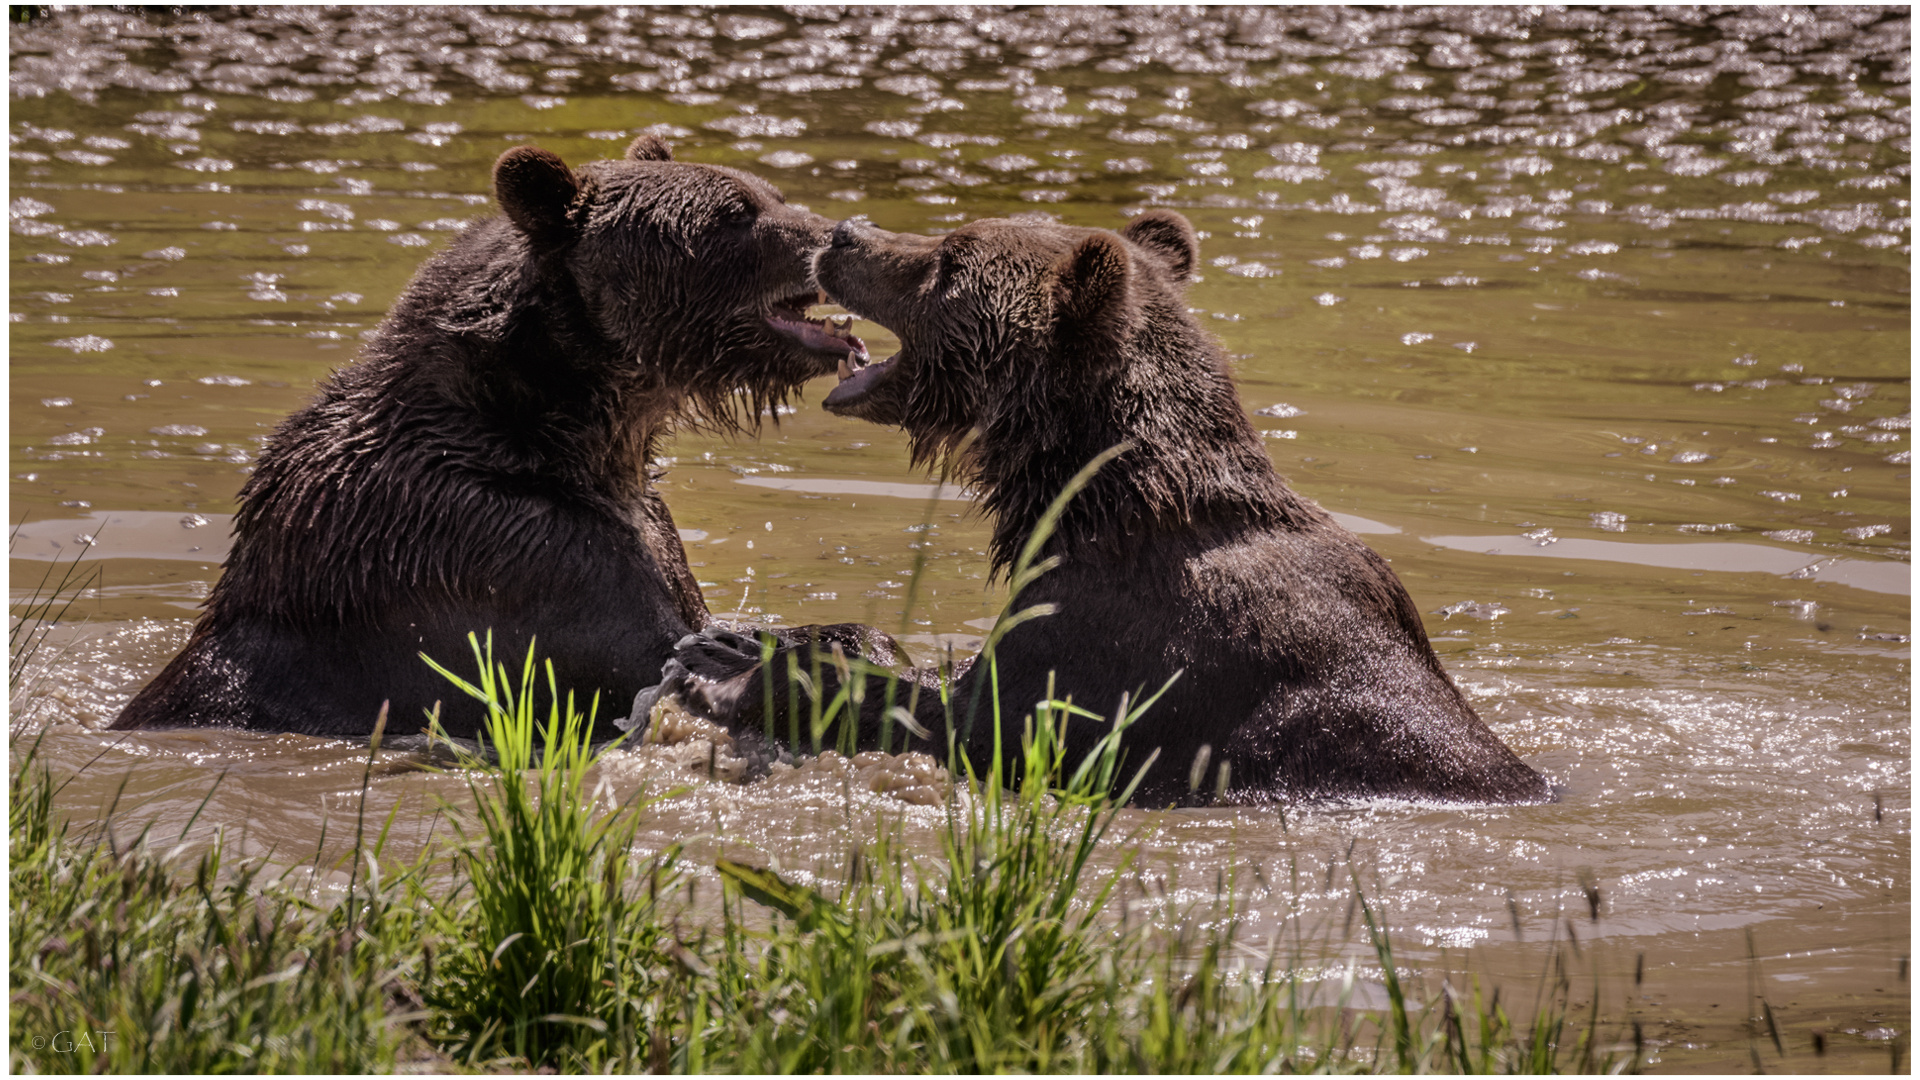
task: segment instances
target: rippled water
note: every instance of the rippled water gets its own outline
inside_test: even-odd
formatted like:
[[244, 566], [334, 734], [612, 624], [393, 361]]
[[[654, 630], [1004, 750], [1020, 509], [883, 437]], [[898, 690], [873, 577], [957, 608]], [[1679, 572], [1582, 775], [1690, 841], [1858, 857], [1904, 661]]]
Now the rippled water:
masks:
[[[1610, 1013], [1651, 1023], [1673, 1067], [1746, 1067], [1750, 987], [1763, 989], [1789, 1033], [1789, 1068], [1876, 1061], [1908, 1010], [1910, 787], [1909, 24], [1905, 9], [1443, 9], [486, 11], [364, 8], [178, 18], [75, 9], [11, 29], [11, 484], [15, 601], [88, 535], [99, 575], [13, 699], [16, 731], [46, 723], [56, 769], [88, 769], [60, 798], [79, 817], [101, 814], [125, 777], [118, 819], [182, 825], [222, 775], [198, 828], [244, 828], [251, 847], [303, 858], [357, 793], [363, 749], [300, 738], [201, 732], [136, 735], [111, 746], [97, 731], [179, 645], [218, 568], [234, 494], [270, 427], [351, 353], [422, 259], [485, 207], [492, 158], [531, 140], [576, 161], [614, 154], [638, 130], [665, 133], [681, 158], [756, 169], [814, 210], [929, 233], [979, 216], [1028, 214], [1111, 228], [1150, 204], [1178, 207], [1203, 231], [1203, 274], [1190, 299], [1236, 355], [1243, 396], [1283, 473], [1395, 561], [1450, 668], [1503, 739], [1568, 789], [1557, 806], [1463, 811], [1393, 805], [1140, 815], [1150, 887], [1139, 908], [1171, 913], [1231, 873], [1261, 932], [1296, 912], [1341, 940], [1348, 851], [1416, 962], [1531, 979], [1553, 920], [1574, 914]], [[904, 627], [916, 645], [972, 644], [1002, 598], [985, 584], [985, 530], [964, 499], [907, 468], [900, 433], [826, 416], [816, 389], [756, 441], [680, 436], [664, 486], [713, 609], [790, 623], [859, 620]], [[827, 877], [883, 817], [930, 844], [939, 812], [886, 788], [908, 763], [820, 764], [745, 786], [707, 779], [705, 741], [621, 753], [606, 767], [617, 789], [690, 783], [655, 816], [656, 841], [703, 835]], [[394, 764], [372, 801], [415, 806], [422, 840], [435, 795], [458, 799], [461, 783]], [[904, 614], [905, 581], [925, 554], [923, 601]], [[1832, 1030], [1833, 1057], [1808, 1057], [1806, 1029]], [[1588, 920], [1582, 875], [1601, 887], [1601, 918]]]

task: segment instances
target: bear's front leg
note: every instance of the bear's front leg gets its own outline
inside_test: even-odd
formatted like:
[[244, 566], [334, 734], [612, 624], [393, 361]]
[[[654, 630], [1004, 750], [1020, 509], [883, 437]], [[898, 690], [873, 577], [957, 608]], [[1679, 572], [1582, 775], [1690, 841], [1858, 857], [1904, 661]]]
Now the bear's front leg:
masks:
[[900, 668], [903, 655], [893, 637], [861, 624], [835, 624], [742, 633], [717, 624], [683, 638], [663, 671], [662, 683], [637, 695], [632, 716], [619, 724], [630, 730], [638, 727], [662, 698], [677, 697], [687, 711], [736, 733], [768, 733], [794, 740], [815, 735], [812, 722], [846, 690], [840, 713], [818, 735], [820, 746], [838, 744], [840, 725], [850, 716], [855, 724], [854, 741], [858, 749], [929, 749], [929, 727], [942, 722], [937, 673]]
[[650, 714], [661, 700], [677, 698], [690, 713], [732, 730], [739, 704], [762, 661], [762, 648], [757, 640], [715, 625], [677, 640], [674, 655], [663, 667], [660, 682], [637, 692], [629, 716], [613, 723], [623, 731], [642, 731]]

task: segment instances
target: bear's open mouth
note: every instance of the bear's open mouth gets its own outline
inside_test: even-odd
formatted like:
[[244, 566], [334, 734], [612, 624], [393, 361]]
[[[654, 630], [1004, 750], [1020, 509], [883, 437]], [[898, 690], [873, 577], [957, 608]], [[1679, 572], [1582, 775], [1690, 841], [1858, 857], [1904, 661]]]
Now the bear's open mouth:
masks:
[[840, 315], [817, 319], [807, 317], [806, 309], [815, 304], [829, 302], [824, 294], [817, 291], [795, 295], [775, 302], [763, 319], [770, 328], [811, 351], [831, 354], [840, 359], [843, 370], [851, 358], [864, 365], [868, 349], [859, 338], [851, 333], [852, 315]]
[[[898, 354], [877, 362], [870, 362], [868, 352], [863, 348], [856, 353], [850, 353], [840, 360], [837, 371], [838, 384], [823, 400], [822, 405], [832, 412], [840, 413], [852, 408], [884, 384], [892, 373]], [[864, 314], [855, 317], [878, 321]]]

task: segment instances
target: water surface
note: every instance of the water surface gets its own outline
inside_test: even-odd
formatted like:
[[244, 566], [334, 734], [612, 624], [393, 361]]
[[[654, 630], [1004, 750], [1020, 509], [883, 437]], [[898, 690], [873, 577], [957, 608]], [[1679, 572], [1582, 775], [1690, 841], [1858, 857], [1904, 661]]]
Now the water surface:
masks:
[[[1169, 918], [1231, 877], [1260, 937], [1294, 915], [1342, 940], [1350, 856], [1418, 966], [1464, 966], [1522, 987], [1539, 971], [1549, 930], [1573, 918], [1610, 1016], [1644, 1019], [1670, 1068], [1747, 1068], [1756, 987], [1787, 1026], [1789, 1069], [1876, 1067], [1908, 1012], [1910, 744], [1909, 22], [1904, 9], [763, 10], [366, 9], [168, 16], [76, 9], [11, 29], [11, 477], [15, 601], [91, 536], [98, 577], [15, 694], [14, 730], [45, 724], [56, 770], [87, 769], [60, 797], [76, 817], [99, 816], [125, 779], [116, 819], [182, 825], [223, 776], [196, 829], [243, 829], [250, 849], [302, 858], [357, 799], [363, 746], [207, 731], [106, 739], [99, 730], [180, 645], [217, 571], [235, 494], [269, 430], [352, 354], [421, 261], [487, 207], [489, 164], [507, 146], [536, 141], [575, 162], [613, 155], [639, 131], [666, 134], [680, 158], [755, 169], [815, 211], [923, 233], [998, 214], [1115, 228], [1144, 206], [1178, 207], [1202, 230], [1203, 264], [1189, 301], [1234, 355], [1242, 394], [1282, 473], [1393, 560], [1450, 669], [1500, 736], [1567, 790], [1552, 807], [1469, 809], [1388, 805], [1140, 814], [1148, 882], [1129, 903]], [[666, 491], [712, 609], [770, 622], [873, 621], [924, 649], [971, 647], [1005, 598], [987, 579], [986, 530], [964, 496], [907, 467], [903, 436], [821, 412], [825, 382], [753, 440], [684, 433], [668, 445]], [[698, 739], [619, 755], [606, 768], [617, 789], [687, 784], [654, 815], [654, 843], [694, 836], [829, 879], [882, 817], [932, 846], [939, 810], [872, 789], [901, 762], [848, 771], [822, 764], [747, 785], [708, 780]], [[415, 844], [459, 779], [397, 772], [376, 779], [371, 804], [417, 807]], [[922, 556], [927, 577], [910, 612], [905, 585]], [[1811, 1057], [1810, 1030], [1832, 1031], [1828, 1058]], [[1589, 918], [1583, 876], [1601, 888], [1600, 918]], [[877, 356], [894, 342], [863, 325]]]

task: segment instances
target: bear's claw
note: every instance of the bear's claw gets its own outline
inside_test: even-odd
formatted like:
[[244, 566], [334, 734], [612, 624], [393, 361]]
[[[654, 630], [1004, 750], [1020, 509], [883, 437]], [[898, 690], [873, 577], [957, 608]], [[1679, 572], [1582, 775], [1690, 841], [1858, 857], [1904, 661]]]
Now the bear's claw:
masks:
[[690, 677], [687, 668], [676, 659], [671, 659], [663, 666], [661, 683], [641, 689], [634, 698], [631, 711], [627, 717], [614, 720], [613, 724], [618, 730], [634, 733], [643, 733], [655, 706], [662, 700], [682, 696]]

